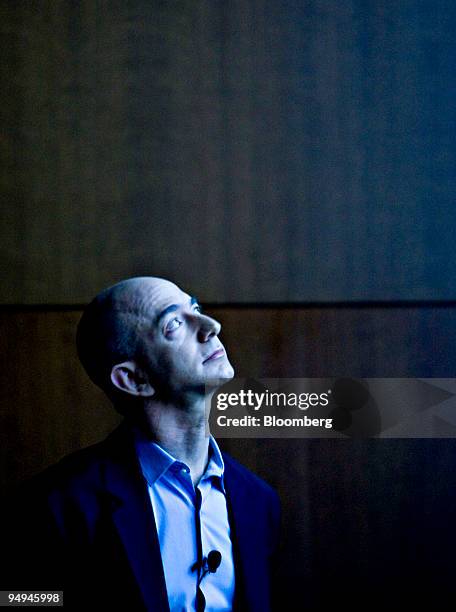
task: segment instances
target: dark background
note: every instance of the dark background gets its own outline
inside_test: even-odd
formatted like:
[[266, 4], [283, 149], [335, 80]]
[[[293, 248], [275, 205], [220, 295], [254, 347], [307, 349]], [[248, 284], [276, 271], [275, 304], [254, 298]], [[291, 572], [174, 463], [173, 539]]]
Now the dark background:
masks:
[[[270, 377], [390, 376], [453, 377], [456, 360], [455, 124], [456, 4], [442, 1], [306, 0], [301, 2], [150, 0], [0, 1], [1, 52], [0, 193], [1, 197], [0, 262], [0, 483], [2, 492], [78, 448], [101, 439], [119, 420], [79, 367], [74, 348], [75, 327], [83, 305], [101, 289], [125, 277], [144, 274], [165, 276], [195, 294], [223, 324], [222, 336], [239, 376]], [[281, 577], [293, 609], [322, 609], [326, 601], [365, 609], [381, 599], [393, 604], [423, 590], [433, 601], [454, 591], [449, 574], [454, 541], [455, 446], [452, 439], [428, 440], [228, 440], [222, 445], [280, 490], [284, 509], [284, 547]]]

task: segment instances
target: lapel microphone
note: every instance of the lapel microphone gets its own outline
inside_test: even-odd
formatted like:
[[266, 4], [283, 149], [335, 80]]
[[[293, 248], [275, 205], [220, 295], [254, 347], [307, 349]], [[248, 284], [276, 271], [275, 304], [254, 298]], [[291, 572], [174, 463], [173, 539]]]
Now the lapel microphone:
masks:
[[215, 573], [220, 565], [222, 557], [221, 553], [217, 550], [213, 550], [208, 553], [207, 557], [203, 558], [201, 562], [197, 562], [195, 565], [199, 575], [197, 582], [196, 601], [196, 612], [204, 612], [206, 608], [206, 600], [203, 592], [200, 586], [203, 578], [209, 573]]
[[[211, 550], [208, 554], [202, 561], [200, 569], [202, 571], [199, 577], [197, 586], [199, 586], [203, 578], [209, 573], [215, 573], [220, 565], [221, 564], [222, 556], [220, 552], [216, 550]], [[198, 565], [198, 561], [192, 568], [193, 569], [197, 569]]]
[[207, 560], [207, 571], [210, 573], [215, 573], [221, 563], [222, 556], [220, 552], [216, 550], [213, 550], [208, 553]]

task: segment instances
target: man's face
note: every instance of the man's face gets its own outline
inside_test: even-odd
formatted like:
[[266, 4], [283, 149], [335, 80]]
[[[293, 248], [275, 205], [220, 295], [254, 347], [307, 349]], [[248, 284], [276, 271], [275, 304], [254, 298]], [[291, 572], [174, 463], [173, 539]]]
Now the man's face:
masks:
[[184, 292], [172, 283], [163, 279], [145, 279], [140, 289], [139, 295], [140, 307], [145, 316], [140, 325], [139, 335], [144, 361], [144, 366], [150, 376], [152, 384], [157, 383], [177, 395], [191, 391], [200, 390], [205, 385], [217, 386], [231, 379], [234, 375], [234, 371], [227, 357], [224, 347], [218, 337], [221, 327], [219, 323], [202, 312], [197, 300]]

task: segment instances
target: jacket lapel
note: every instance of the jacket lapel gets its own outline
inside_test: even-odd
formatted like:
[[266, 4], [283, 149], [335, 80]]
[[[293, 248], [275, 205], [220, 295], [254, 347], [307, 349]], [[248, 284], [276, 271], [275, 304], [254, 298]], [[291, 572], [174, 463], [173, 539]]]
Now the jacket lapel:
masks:
[[136, 457], [133, 440], [126, 427], [120, 426], [107, 441], [110, 451], [105, 463], [105, 481], [106, 491], [109, 496], [113, 522], [123, 544], [126, 554], [148, 610], [162, 610], [168, 612], [169, 608], [164, 573], [161, 559], [159, 542], [151, 505], [147, 490], [147, 486], [141, 475], [139, 464]]
[[224, 479], [227, 497], [230, 525], [232, 532], [234, 559], [235, 559], [237, 592], [236, 598], [240, 610], [249, 610], [249, 612], [267, 612], [269, 608], [268, 584], [269, 578], [264, 563], [264, 555], [261, 551], [265, 544], [264, 540], [265, 534], [258, 522], [263, 510], [256, 507], [256, 500], [244, 478], [238, 474], [224, 453], [225, 469]]

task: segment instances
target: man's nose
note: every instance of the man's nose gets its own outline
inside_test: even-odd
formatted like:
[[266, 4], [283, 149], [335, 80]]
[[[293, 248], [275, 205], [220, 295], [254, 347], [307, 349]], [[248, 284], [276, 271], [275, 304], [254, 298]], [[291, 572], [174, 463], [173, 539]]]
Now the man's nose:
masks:
[[198, 334], [200, 341], [204, 342], [208, 341], [211, 337], [216, 336], [220, 333], [221, 328], [221, 324], [217, 321], [211, 317], [205, 315], [201, 316], [199, 331], [198, 329]]

